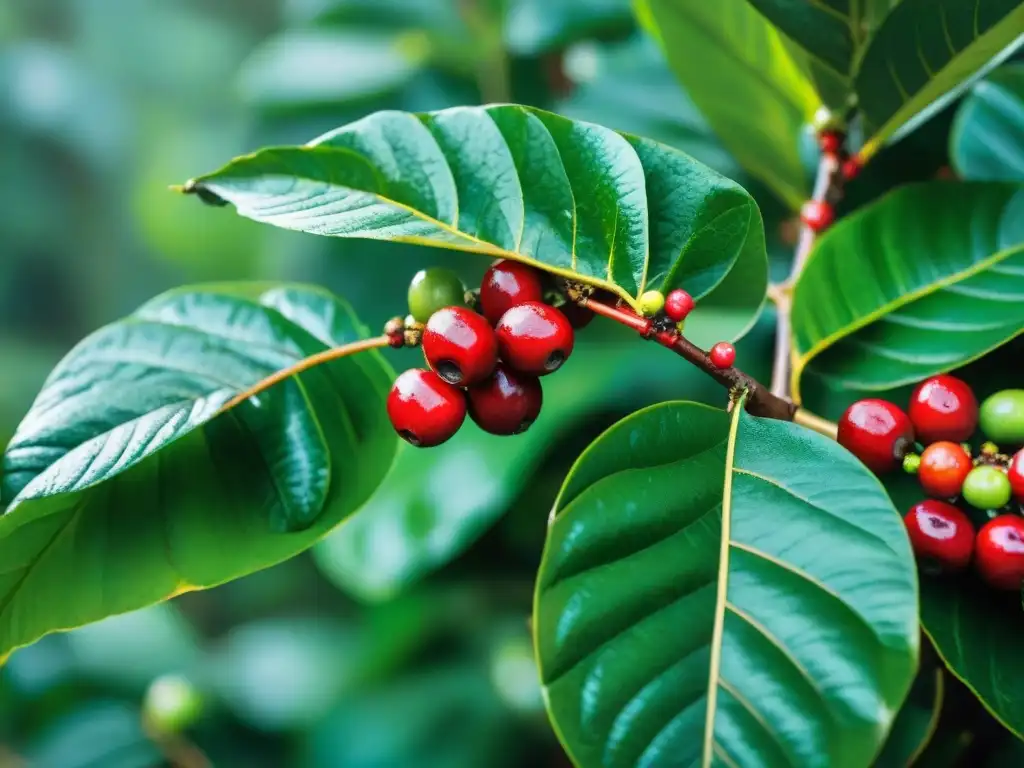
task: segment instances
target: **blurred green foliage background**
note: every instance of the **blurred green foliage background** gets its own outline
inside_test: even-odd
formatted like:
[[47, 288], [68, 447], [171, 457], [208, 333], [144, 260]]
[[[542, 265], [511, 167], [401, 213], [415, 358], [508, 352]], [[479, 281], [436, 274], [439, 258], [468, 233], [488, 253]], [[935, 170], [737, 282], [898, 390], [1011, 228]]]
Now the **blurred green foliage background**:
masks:
[[[171, 193], [167, 186], [264, 144], [307, 141], [323, 131], [383, 108], [424, 110], [495, 101], [523, 102], [666, 141], [747, 184], [670, 74], [658, 50], [635, 26], [628, 0], [6, 0], [0, 4], [0, 343], [0, 440], [7, 441], [51, 366], [80, 338], [163, 290], [192, 282], [250, 279], [316, 281], [348, 299], [371, 328], [404, 311], [405, 287], [415, 270], [435, 262], [455, 267], [472, 283], [488, 266], [481, 257], [391, 244], [331, 240], [265, 228]], [[546, 387], [544, 414], [525, 436], [502, 440], [469, 428], [439, 450], [402, 452], [392, 475], [364, 509], [308, 554], [235, 583], [41, 641], [14, 654], [0, 673], [0, 767], [127, 768], [171, 764], [200, 767], [144, 734], [140, 714], [145, 691], [154, 677], [185, 674], [207, 697], [203, 716], [188, 735], [215, 765], [374, 768], [569, 765], [544, 718], [527, 624], [548, 511], [566, 470], [586, 443], [623, 414], [662, 399], [684, 398], [720, 403], [723, 394], [697, 371], [599, 321], [584, 332], [572, 361]], [[751, 185], [765, 213], [775, 273], [785, 272], [790, 215], [778, 201]], [[773, 318], [768, 314], [740, 346], [741, 363], [753, 375], [766, 376]], [[394, 353], [397, 368], [416, 364], [415, 352]]]

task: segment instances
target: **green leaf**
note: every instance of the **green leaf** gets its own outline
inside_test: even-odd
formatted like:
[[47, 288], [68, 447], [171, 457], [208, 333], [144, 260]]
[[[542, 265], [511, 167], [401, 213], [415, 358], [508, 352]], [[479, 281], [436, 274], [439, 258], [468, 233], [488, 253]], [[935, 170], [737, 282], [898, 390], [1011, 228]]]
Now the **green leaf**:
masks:
[[190, 182], [185, 189], [233, 203], [240, 215], [284, 228], [332, 236], [370, 238], [444, 247], [524, 261], [559, 275], [608, 289], [636, 307], [638, 298], [645, 290], [684, 287], [700, 301], [692, 319], [713, 303], [732, 315], [721, 336], [739, 336], [752, 324], [763, 302], [767, 273], [763, 226], [757, 206], [745, 190], [680, 152], [654, 142], [525, 107], [507, 105], [453, 109], [423, 114], [385, 111], [333, 131], [304, 146], [272, 148], [238, 158], [219, 171]]
[[795, 289], [792, 313], [794, 350], [793, 394], [800, 402], [801, 377], [809, 373], [837, 388], [860, 391], [885, 390], [964, 365], [1024, 332], [1024, 191], [1012, 184], [939, 182], [902, 187], [838, 223], [819, 240]]
[[953, 166], [962, 177], [979, 180], [1024, 182], [1024, 64], [1003, 66], [974, 86], [958, 110], [950, 136], [950, 155]]
[[1009, 56], [1024, 39], [1024, 4], [1019, 0], [902, 0], [883, 21], [864, 53], [856, 73], [855, 84], [859, 107], [866, 121], [869, 140], [861, 152], [866, 156], [872, 155], [885, 143], [896, 140], [946, 105], [979, 77]]
[[944, 700], [944, 674], [941, 667], [930, 665], [919, 670], [906, 700], [896, 717], [884, 748], [874, 764], [874, 768], [906, 768], [915, 764], [935, 733]]
[[78, 345], [53, 371], [4, 455], [3, 493], [9, 505], [0, 522], [0, 656], [47, 633], [76, 626], [154, 603], [185, 591], [213, 586], [284, 560], [310, 546], [368, 498], [390, 466], [397, 441], [383, 408], [391, 373], [375, 351], [320, 364], [224, 411], [234, 398], [272, 374], [331, 347], [358, 339], [363, 333], [347, 306], [325, 291], [311, 287], [227, 284], [177, 290], [155, 298], [126, 319], [101, 329]]
[[158, 746], [143, 732], [140, 712], [126, 705], [101, 699], [92, 701], [56, 719], [28, 745], [25, 757], [34, 768], [140, 768], [161, 764], [161, 756]]
[[859, 19], [852, 16], [857, 10], [857, 0], [818, 0], [802, 3], [793, 3], [786, 0], [747, 0], [785, 34], [818, 60], [843, 77], [848, 77], [855, 54], [862, 42], [863, 32]]
[[795, 210], [809, 196], [809, 181], [799, 153], [800, 133], [821, 103], [808, 77], [806, 63], [786, 43], [780, 33], [745, 0], [637, 0], [641, 18], [661, 42], [673, 71], [727, 149], [751, 174], [769, 186]]
[[633, 27], [633, 18], [630, 0], [588, 0], [584, 3], [577, 0], [512, 0], [507, 11], [504, 29], [505, 44], [511, 53], [521, 56], [535, 56], [567, 45], [579, 40], [604, 34], [628, 31]]
[[552, 721], [575, 763], [584, 766], [762, 765], [767, 766], [866, 766], [874, 757], [914, 678], [919, 640], [916, 572], [903, 525], [876, 479], [836, 443], [791, 423], [753, 418], [738, 406], [732, 415], [690, 403], [668, 403], [644, 410], [618, 423], [588, 448], [570, 473], [557, 501], [538, 581], [534, 622], [540, 667]]

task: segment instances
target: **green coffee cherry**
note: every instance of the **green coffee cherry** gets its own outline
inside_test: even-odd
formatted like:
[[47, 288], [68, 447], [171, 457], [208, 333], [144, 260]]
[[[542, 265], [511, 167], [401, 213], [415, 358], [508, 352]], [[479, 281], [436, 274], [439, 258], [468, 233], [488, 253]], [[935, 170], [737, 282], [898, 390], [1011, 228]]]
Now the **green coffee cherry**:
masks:
[[920, 468], [921, 462], [921, 456], [915, 453], [909, 453], [904, 456], [902, 467], [905, 472], [909, 474], [916, 474]]
[[448, 269], [435, 267], [419, 271], [413, 278], [408, 291], [408, 302], [411, 315], [420, 323], [426, 323], [435, 312], [446, 307], [455, 306], [465, 306], [466, 289], [458, 275]]
[[178, 675], [165, 675], [154, 680], [146, 692], [143, 709], [147, 721], [154, 728], [164, 733], [176, 733], [188, 728], [199, 718], [203, 708], [203, 699], [200, 693], [190, 681]]
[[982, 403], [979, 413], [979, 421], [982, 431], [991, 440], [1002, 445], [1024, 445], [1024, 389], [1008, 389], [993, 394]]
[[639, 297], [638, 304], [640, 313], [645, 316], [650, 317], [658, 313], [664, 307], [665, 301], [665, 297], [660, 291], [652, 290], [644, 293]]
[[971, 470], [964, 482], [962, 490], [963, 498], [971, 505], [981, 510], [998, 509], [1006, 505], [1011, 497], [1011, 485], [1006, 473], [996, 467], [988, 465], [980, 465]]

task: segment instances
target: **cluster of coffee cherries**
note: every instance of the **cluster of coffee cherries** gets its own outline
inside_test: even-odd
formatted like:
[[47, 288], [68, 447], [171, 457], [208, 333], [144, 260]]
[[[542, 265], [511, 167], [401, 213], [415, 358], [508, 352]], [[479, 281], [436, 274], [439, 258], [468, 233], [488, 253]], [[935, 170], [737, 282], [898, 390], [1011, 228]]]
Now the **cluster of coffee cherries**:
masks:
[[396, 432], [413, 446], [428, 447], [439, 445], [455, 435], [468, 415], [484, 430], [497, 436], [523, 433], [539, 416], [543, 398], [540, 378], [558, 370], [573, 353], [575, 329], [587, 324], [593, 315], [570, 303], [560, 309], [545, 301], [544, 275], [526, 264], [501, 259], [487, 270], [478, 293], [468, 292], [456, 274], [440, 267], [417, 272], [409, 288], [410, 317], [391, 320], [384, 332], [401, 344], [421, 345], [428, 368], [407, 370], [396, 379], [387, 400], [387, 412]]
[[[827, 110], [823, 110], [823, 114], [815, 117], [818, 143], [822, 153], [831, 160], [842, 182], [850, 181], [858, 175], [862, 168], [860, 159], [856, 156], [851, 156], [845, 149], [846, 136], [841, 126]], [[815, 233], [823, 232], [835, 222], [834, 200], [807, 200], [800, 209], [800, 221]], [[838, 193], [842, 184], [830, 184], [830, 189]]]
[[[907, 413], [891, 402], [879, 399], [860, 400], [849, 407], [839, 423], [838, 441], [879, 475], [901, 468], [916, 476], [929, 498], [914, 505], [904, 517], [910, 540], [920, 563], [928, 571], [956, 572], [964, 569], [972, 562], [984, 581], [998, 589], [1019, 590], [1024, 577], [1024, 466], [1024, 390], [1003, 390], [987, 398], [980, 407], [971, 386], [954, 376], [942, 375], [927, 379], [914, 389]], [[975, 456], [969, 441], [978, 426], [986, 439]], [[996, 442], [1018, 449], [1015, 454], [1002, 453]], [[973, 518], [982, 524], [976, 532]]]

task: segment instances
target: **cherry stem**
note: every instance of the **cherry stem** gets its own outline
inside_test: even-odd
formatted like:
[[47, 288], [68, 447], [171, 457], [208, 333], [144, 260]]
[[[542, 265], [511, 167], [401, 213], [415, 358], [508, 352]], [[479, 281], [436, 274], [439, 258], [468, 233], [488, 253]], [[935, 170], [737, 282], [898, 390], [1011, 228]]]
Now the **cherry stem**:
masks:
[[151, 742], [155, 745], [172, 768], [212, 768], [212, 763], [204, 752], [196, 745], [184, 737], [176, 734], [166, 732], [152, 725], [144, 715], [143, 720], [143, 730]]
[[360, 352], [391, 346], [391, 339], [386, 335], [348, 343], [341, 346], [328, 349], [305, 358], [292, 365], [277, 371], [261, 380], [251, 387], [237, 395], [221, 408], [222, 413], [263, 392], [283, 381], [316, 366]]
[[592, 297], [580, 297], [579, 304], [597, 314], [613, 320], [636, 331], [645, 339], [652, 340], [671, 350], [713, 378], [730, 391], [743, 390], [747, 392], [747, 410], [754, 415], [788, 421], [792, 421], [797, 410], [796, 406], [787, 400], [774, 395], [759, 382], [735, 367], [720, 369], [711, 362], [708, 353], [696, 346], [676, 330], [658, 330], [651, 319], [640, 316], [629, 309], [604, 303]]
[[[815, 240], [815, 232], [805, 224], [801, 224], [798, 240], [790, 273], [785, 282], [769, 288], [769, 298], [775, 303], [777, 315], [774, 359], [770, 393], [777, 397], [788, 398], [791, 394], [792, 335], [791, 314], [793, 289], [809, 259]], [[828, 200], [836, 189], [839, 172], [839, 163], [836, 155], [823, 152], [819, 162], [811, 200], [820, 202]]]

